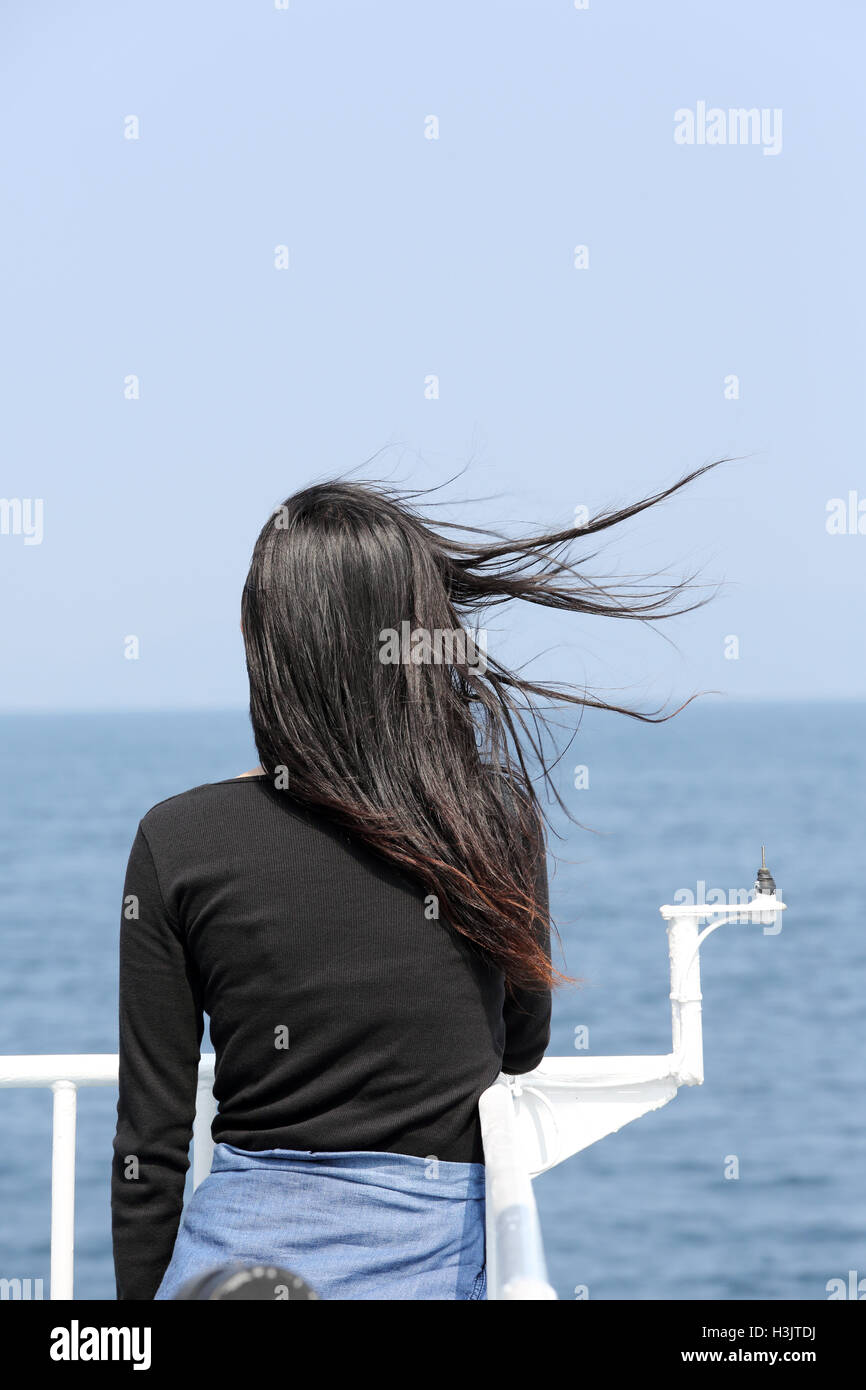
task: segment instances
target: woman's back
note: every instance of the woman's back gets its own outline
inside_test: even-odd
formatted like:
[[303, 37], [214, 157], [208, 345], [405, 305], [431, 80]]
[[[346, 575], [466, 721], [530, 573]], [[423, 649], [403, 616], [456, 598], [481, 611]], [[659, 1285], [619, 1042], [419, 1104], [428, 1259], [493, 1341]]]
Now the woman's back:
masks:
[[[389, 1151], [460, 1164], [484, 1162], [476, 1102], [500, 1071], [526, 1072], [539, 1062], [549, 1041], [550, 993], [526, 993], [506, 1000], [503, 975], [435, 914], [435, 902], [420, 886], [321, 817], [298, 805], [264, 775], [204, 785], [162, 802], [144, 816], [130, 856], [121, 939], [121, 1066], [114, 1190], [116, 1242], [135, 1241], [137, 1204], [148, 1205], [155, 1269], [168, 1260], [182, 1198], [204, 1012], [208, 1015], [216, 1059], [214, 1140], [248, 1150]], [[128, 1182], [122, 1165], [130, 1154], [140, 1158], [139, 1180]], [[537, 891], [546, 904], [547, 889], [543, 858]], [[160, 1170], [159, 1191], [153, 1188], [155, 1166]]]

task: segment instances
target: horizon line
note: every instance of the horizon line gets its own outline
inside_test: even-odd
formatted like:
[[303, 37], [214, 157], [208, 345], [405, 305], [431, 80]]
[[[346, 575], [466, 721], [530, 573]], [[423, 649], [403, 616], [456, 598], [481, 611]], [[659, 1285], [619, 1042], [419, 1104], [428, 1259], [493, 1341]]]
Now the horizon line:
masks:
[[[0, 717], [45, 716], [57, 715], [76, 716], [134, 715], [143, 714], [250, 714], [247, 704], [184, 704], [180, 705], [88, 706], [64, 706], [60, 705], [0, 707]], [[732, 693], [708, 691], [685, 708], [700, 707], [700, 702], [715, 697], [712, 703], [749, 704], [801, 704], [866, 702], [866, 693], [811, 694], [799, 695]]]

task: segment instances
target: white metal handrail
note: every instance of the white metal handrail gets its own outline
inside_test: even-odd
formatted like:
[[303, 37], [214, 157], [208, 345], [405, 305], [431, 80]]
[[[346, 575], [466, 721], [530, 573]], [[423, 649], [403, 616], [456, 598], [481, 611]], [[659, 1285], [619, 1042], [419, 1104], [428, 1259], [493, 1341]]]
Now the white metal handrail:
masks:
[[[730, 918], [765, 924], [773, 921], [786, 905], [767, 891], [757, 892], [750, 903], [727, 906], [664, 906], [659, 910], [668, 924], [671, 987], [672, 1051], [667, 1055], [636, 1057], [548, 1057], [531, 1073], [518, 1077], [501, 1076], [480, 1096], [479, 1109], [485, 1158], [488, 1297], [493, 1300], [540, 1300], [557, 1298], [548, 1280], [531, 1179], [673, 1098], [680, 1085], [700, 1085], [703, 1080], [702, 1027], [699, 953], [705, 937]], [[57, 1301], [73, 1298], [76, 1107], [79, 1086], [118, 1085], [118, 1057], [111, 1054], [0, 1056], [0, 1087], [47, 1087], [53, 1092], [50, 1298]], [[210, 1171], [212, 1156], [211, 1122], [217, 1110], [213, 1096], [214, 1054], [201, 1055], [193, 1136], [193, 1186], [197, 1186]], [[704, 919], [712, 919], [701, 933], [697, 926]]]
[[751, 900], [728, 905], [665, 905], [659, 909], [668, 926], [672, 1051], [660, 1056], [546, 1057], [533, 1072], [517, 1077], [502, 1076], [481, 1096], [479, 1105], [486, 1163], [488, 1297], [494, 1300], [537, 1300], [557, 1297], [547, 1279], [531, 1180], [639, 1117], [670, 1102], [681, 1085], [700, 1085], [704, 1080], [699, 952], [704, 940], [724, 922], [733, 919], [770, 928], [786, 905], [763, 885], [760, 876]]
[[494, 1084], [480, 1097], [479, 1110], [484, 1138], [486, 1193], [486, 1258], [488, 1298], [494, 1300], [527, 1301], [556, 1300], [556, 1294], [548, 1280], [539, 1221], [531, 1180], [517, 1137], [515, 1110], [507, 1078], [501, 1078], [505, 1084]]
[[[68, 1300], [73, 1298], [75, 1184], [75, 1161], [78, 1089], [82, 1086], [118, 1086], [118, 1054], [57, 1054], [43, 1055], [0, 1056], [0, 1088], [50, 1088], [53, 1093], [52, 1173], [51, 1182], [50, 1296], [51, 1300]], [[193, 1183], [195, 1187], [210, 1171], [213, 1146], [210, 1129], [215, 1107], [212, 1092], [214, 1073], [214, 1053], [200, 1056], [196, 1115], [193, 1130]]]

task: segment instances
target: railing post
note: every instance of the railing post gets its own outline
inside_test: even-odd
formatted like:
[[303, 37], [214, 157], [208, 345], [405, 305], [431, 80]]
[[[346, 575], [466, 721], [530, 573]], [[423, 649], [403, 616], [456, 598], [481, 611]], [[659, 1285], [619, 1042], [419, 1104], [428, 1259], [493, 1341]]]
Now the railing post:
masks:
[[212, 1069], [201, 1068], [197, 1087], [196, 1110], [193, 1127], [193, 1186], [194, 1190], [209, 1174], [211, 1169], [213, 1156], [213, 1142], [211, 1128], [217, 1107], [216, 1101], [213, 1095], [213, 1078]]
[[672, 1049], [676, 1067], [676, 1078], [680, 1084], [700, 1085], [704, 1080], [702, 1034], [702, 997], [700, 983], [700, 934], [697, 919], [693, 916], [674, 916], [669, 921], [667, 929], [670, 959], [672, 1026]]
[[50, 1300], [71, 1300], [73, 1296], [74, 1225], [75, 1205], [75, 1167], [77, 1088], [73, 1081], [59, 1080], [52, 1084], [53, 1108], [51, 1211]]
[[488, 1299], [515, 1301], [556, 1300], [556, 1293], [548, 1282], [536, 1205], [531, 1181], [518, 1140], [511, 1087], [498, 1080], [480, 1096], [479, 1109], [483, 1138], [486, 1185], [486, 1257], [488, 1280]]

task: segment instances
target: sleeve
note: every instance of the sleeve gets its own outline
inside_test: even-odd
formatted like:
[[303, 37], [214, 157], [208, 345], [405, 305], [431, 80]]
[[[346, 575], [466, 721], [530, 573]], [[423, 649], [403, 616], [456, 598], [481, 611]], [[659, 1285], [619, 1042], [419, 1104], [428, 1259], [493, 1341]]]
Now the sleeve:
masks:
[[[540, 1063], [549, 1045], [552, 1007], [552, 994], [550, 988], [540, 991], [518, 990], [506, 995], [503, 1010], [506, 1032], [502, 1071], [510, 1075], [519, 1075], [531, 1071]], [[535, 895], [542, 912], [543, 927], [541, 938], [546, 953], [550, 956], [549, 896], [546, 850], [540, 824], [535, 848], [536, 860]]]
[[181, 1212], [195, 1108], [203, 1017], [199, 986], [179, 933], [166, 910], [150, 846], [140, 824], [130, 855], [125, 881], [120, 936], [119, 1027], [119, 1091], [111, 1186], [112, 1236], [118, 1300], [152, 1300], [171, 1257]]

